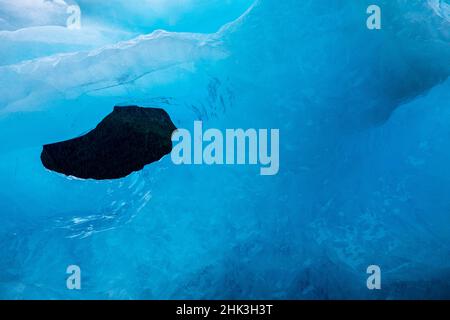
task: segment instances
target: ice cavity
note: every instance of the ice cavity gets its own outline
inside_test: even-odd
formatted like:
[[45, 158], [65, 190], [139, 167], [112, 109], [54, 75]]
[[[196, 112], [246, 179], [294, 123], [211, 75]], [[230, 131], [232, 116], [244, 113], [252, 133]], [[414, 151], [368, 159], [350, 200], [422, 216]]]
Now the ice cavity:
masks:
[[222, 47], [218, 34], [175, 33], [159, 30], [147, 35], [143, 35], [129, 41], [121, 42], [88, 52], [79, 52], [56, 55], [23, 62], [18, 64], [0, 67], [0, 94], [2, 98], [0, 105], [0, 114], [6, 114], [11, 112], [38, 109], [44, 108], [43, 103], [54, 95], [61, 95], [65, 98], [71, 98], [105, 89], [112, 88], [133, 82], [147, 75], [164, 70], [170, 73], [170, 69], [185, 66], [194, 70], [196, 62], [204, 60], [212, 61], [226, 57], [226, 52]]

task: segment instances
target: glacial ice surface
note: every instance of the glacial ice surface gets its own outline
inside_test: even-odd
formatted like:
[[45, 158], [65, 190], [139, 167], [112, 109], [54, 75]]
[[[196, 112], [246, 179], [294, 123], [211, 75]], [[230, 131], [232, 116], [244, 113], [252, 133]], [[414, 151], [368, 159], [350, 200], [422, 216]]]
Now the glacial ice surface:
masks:
[[[239, 19], [214, 33], [158, 31], [91, 50], [82, 50], [24, 61], [17, 58], [13, 64], [0, 64], [0, 182], [1, 224], [0, 231], [0, 298], [112, 298], [119, 299], [220, 298], [310, 299], [323, 298], [450, 298], [450, 186], [448, 137], [450, 133], [450, 28], [445, 1], [379, 0], [383, 13], [383, 29], [375, 32], [365, 28], [366, 8], [373, 1], [304, 0], [260, 1]], [[207, 128], [280, 128], [280, 174], [262, 178], [253, 166], [174, 166], [168, 157], [122, 180], [101, 182], [73, 180], [44, 170], [39, 160], [42, 145], [88, 131], [116, 105], [138, 104], [165, 108], [178, 128], [191, 128], [194, 120], [202, 120]], [[65, 286], [65, 270], [69, 264], [79, 264], [83, 273], [83, 291], [68, 291]], [[383, 290], [376, 292], [366, 290], [366, 268], [373, 263], [382, 266]]]

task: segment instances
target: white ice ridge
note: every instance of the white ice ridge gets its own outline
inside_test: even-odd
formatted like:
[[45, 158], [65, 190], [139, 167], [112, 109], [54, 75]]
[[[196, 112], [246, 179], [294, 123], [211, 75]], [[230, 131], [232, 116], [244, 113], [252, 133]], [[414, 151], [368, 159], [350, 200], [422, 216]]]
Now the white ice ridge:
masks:
[[239, 17], [237, 19], [222, 26], [217, 33], [217, 37], [218, 36], [222, 37], [228, 33], [232, 33], [238, 26], [242, 24], [244, 20], [254, 9], [256, 7], [260, 4], [260, 0], [255, 0], [249, 8]]
[[74, 97], [88, 92], [132, 82], [150, 73], [179, 65], [196, 62], [202, 59], [211, 60], [223, 58], [226, 54], [216, 34], [173, 33], [162, 31], [156, 31], [148, 35], [144, 35], [131, 40], [104, 47], [95, 51], [63, 54], [27, 61], [18, 64], [0, 67], [0, 113], [6, 113], [28, 109], [33, 102], [33, 98], [42, 97], [54, 92]]
[[445, 0], [428, 0], [428, 2], [429, 6], [433, 9], [436, 14], [450, 22], [450, 4], [445, 2]]
[[254, 6], [254, 3], [243, 15], [233, 22], [227, 24], [216, 33], [209, 34], [170, 32], [159, 30], [147, 35], [142, 35], [134, 39], [107, 46], [91, 51], [60, 54], [0, 67], [0, 115], [18, 111], [32, 110], [36, 108], [42, 109], [45, 102], [55, 95], [72, 98], [88, 93], [132, 83], [137, 80], [154, 72], [172, 70], [177, 73], [177, 67], [183, 66], [194, 67], [197, 62], [206, 61], [215, 61], [226, 57], [227, 53], [221, 40], [224, 33], [232, 32]]

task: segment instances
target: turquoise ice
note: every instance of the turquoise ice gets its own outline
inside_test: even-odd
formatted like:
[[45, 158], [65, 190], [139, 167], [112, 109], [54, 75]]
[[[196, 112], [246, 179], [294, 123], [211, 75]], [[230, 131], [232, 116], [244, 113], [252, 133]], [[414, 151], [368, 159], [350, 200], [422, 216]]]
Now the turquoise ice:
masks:
[[[312, 0], [210, 1], [192, 1], [175, 11], [169, 7], [151, 11], [124, 3], [118, 7], [103, 7], [100, 2], [78, 1], [82, 14], [82, 29], [66, 35], [64, 11], [54, 7], [55, 14], [31, 21], [13, 15], [0, 0], [0, 39], [11, 42], [0, 51], [0, 224], [0, 298], [125, 299], [221, 298], [308, 299], [347, 298], [389, 299], [450, 297], [450, 143], [450, 26], [447, 1], [391, 0], [366, 1]], [[276, 176], [259, 176], [257, 166], [173, 166], [169, 156], [122, 180], [101, 182], [75, 180], [45, 170], [39, 160], [43, 144], [65, 140], [89, 131], [116, 105], [134, 104], [165, 108], [178, 128], [192, 128], [195, 119], [212, 128], [280, 128], [280, 170]], [[66, 289], [66, 267], [77, 264], [82, 269], [82, 291]], [[374, 263], [382, 269], [382, 291], [368, 291], [366, 268]], [[382, 30], [366, 29], [367, 7], [376, 2], [382, 10]], [[57, 35], [68, 41], [49, 41]]]

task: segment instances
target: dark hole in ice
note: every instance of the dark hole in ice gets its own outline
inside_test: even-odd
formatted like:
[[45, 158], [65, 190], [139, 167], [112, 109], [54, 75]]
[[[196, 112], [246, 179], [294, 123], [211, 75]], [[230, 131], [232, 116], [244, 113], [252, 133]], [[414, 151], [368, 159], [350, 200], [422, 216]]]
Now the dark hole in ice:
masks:
[[164, 156], [170, 153], [172, 149], [171, 135], [176, 128], [169, 116], [164, 110], [155, 108], [146, 108], [135, 106], [115, 107], [113, 111], [97, 125], [95, 129], [84, 135], [67, 141], [44, 145], [40, 160], [47, 169], [70, 176], [85, 179], [105, 180], [122, 178], [134, 172], [142, 169], [146, 165], [159, 160]]

